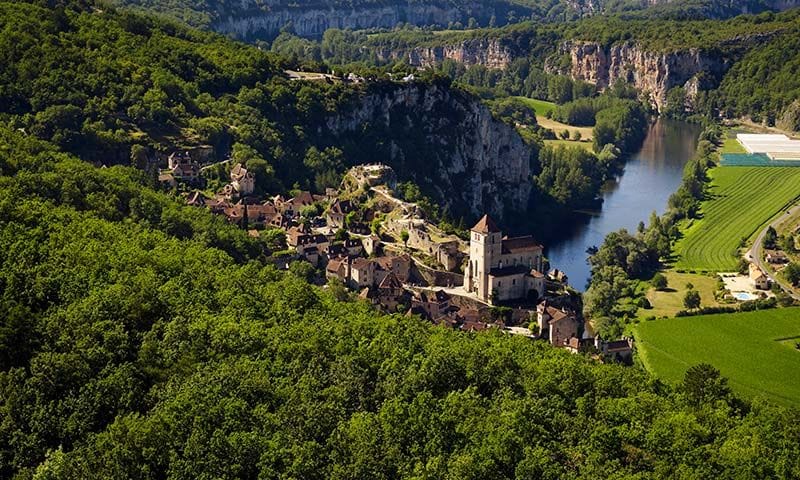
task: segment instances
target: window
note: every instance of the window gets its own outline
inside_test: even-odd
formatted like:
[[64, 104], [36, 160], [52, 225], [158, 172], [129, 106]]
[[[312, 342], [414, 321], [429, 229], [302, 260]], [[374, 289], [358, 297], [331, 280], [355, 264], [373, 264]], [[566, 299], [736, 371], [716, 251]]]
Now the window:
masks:
[[514, 279], [512, 279], [512, 285], [516, 285], [516, 280]]

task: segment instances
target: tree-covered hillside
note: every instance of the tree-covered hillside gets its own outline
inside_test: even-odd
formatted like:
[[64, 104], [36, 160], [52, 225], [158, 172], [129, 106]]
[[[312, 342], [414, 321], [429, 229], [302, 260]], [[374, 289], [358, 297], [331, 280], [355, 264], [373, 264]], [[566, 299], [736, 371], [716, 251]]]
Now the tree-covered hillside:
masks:
[[[0, 3], [1, 23], [0, 117], [19, 129], [57, 144], [62, 149], [99, 164], [134, 164], [144, 168], [157, 163], [157, 154], [164, 155], [180, 148], [209, 145], [217, 161], [232, 155], [257, 174], [261, 190], [275, 194], [299, 187], [319, 191], [338, 185], [345, 167], [378, 159], [391, 163], [391, 151], [405, 152], [409, 160], [392, 164], [405, 180], [418, 171], [412, 163], [445, 161], [452, 152], [452, 142], [418, 141], [417, 137], [442, 125], [441, 121], [459, 122], [476, 99], [443, 83], [421, 81], [414, 86], [384, 81], [359, 86], [322, 82], [293, 82], [282, 72], [286, 62], [272, 54], [221, 37], [138, 14], [67, 4], [67, 8], [47, 9], [34, 4]], [[357, 121], [358, 131], [334, 131], [326, 124], [329, 117], [345, 117], [373, 96], [401, 94], [412, 87], [418, 92], [432, 92], [442, 105], [420, 121], [408, 123], [398, 111], [393, 124], [382, 125], [367, 117]]]
[[[299, 14], [312, 11], [323, 12], [333, 10], [363, 10], [383, 8], [403, 8], [416, 6], [454, 9], [461, 13], [458, 22], [442, 25], [428, 17], [411, 24], [420, 27], [474, 28], [478, 26], [496, 26], [528, 20], [557, 22], [570, 21], [597, 15], [622, 14], [629, 18], [667, 18], [681, 20], [704, 18], [723, 19], [746, 13], [759, 13], [765, 11], [778, 11], [794, 6], [800, 6], [795, 0], [745, 0], [734, 2], [726, 0], [495, 0], [478, 3], [467, 0], [445, 2], [440, 0], [303, 0], [299, 1], [277, 0], [248, 0], [242, 1], [214, 0], [112, 0], [113, 4], [165, 15], [183, 21], [193, 26], [211, 28], [226, 18], [267, 16], [277, 11], [287, 10]], [[376, 25], [376, 27], [391, 28], [396, 25]], [[290, 20], [284, 27], [291, 29], [292, 25]]]
[[131, 167], [95, 168], [25, 134], [0, 127], [0, 219], [0, 326], [0, 410], [0, 477], [17, 479], [374, 478], [522, 479], [527, 478], [791, 478], [800, 475], [800, 437], [795, 412], [760, 402], [749, 406], [736, 399], [715, 372], [696, 368], [678, 391], [653, 380], [639, 369], [603, 364], [524, 338], [493, 333], [469, 334], [434, 327], [412, 317], [381, 316], [336, 288], [311, 287], [301, 263], [282, 273], [260, 261], [259, 246], [242, 232], [150, 189], [145, 178]]

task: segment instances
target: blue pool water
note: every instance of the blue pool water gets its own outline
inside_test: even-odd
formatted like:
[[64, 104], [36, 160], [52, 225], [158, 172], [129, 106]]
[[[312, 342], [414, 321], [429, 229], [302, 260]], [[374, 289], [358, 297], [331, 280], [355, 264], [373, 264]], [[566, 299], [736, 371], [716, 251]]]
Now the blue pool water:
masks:
[[744, 301], [754, 300], [758, 298], [754, 295], [750, 293], [746, 292], [734, 292], [733, 295], [736, 299], [743, 301]]

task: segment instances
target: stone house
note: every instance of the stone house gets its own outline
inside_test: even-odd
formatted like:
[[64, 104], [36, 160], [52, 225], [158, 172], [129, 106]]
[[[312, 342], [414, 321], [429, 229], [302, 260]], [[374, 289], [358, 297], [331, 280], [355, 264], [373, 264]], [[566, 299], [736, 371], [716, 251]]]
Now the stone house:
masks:
[[551, 345], [558, 347], [564, 347], [569, 345], [571, 338], [579, 339], [578, 333], [580, 324], [575, 314], [549, 305], [545, 300], [537, 305], [537, 320], [539, 327], [540, 337], [547, 339]]
[[784, 252], [780, 251], [771, 251], [766, 254], [766, 261], [771, 264], [785, 264], [789, 262], [789, 260], [787, 256]]
[[386, 311], [391, 312], [397, 311], [398, 305], [405, 303], [407, 306], [408, 295], [404, 288], [402, 283], [394, 273], [389, 273], [377, 287], [377, 294], [378, 302]]
[[338, 228], [344, 228], [345, 224], [345, 219], [348, 213], [354, 211], [354, 208], [352, 204], [349, 200], [342, 200], [336, 199], [329, 208], [326, 217], [328, 226]]
[[406, 254], [398, 256], [382, 256], [371, 260], [375, 265], [375, 282], [379, 283], [390, 273], [394, 273], [402, 283], [408, 282], [411, 275], [411, 257]]
[[595, 337], [595, 348], [607, 358], [622, 363], [631, 364], [633, 360], [633, 347], [634, 343], [632, 339], [626, 338], [613, 341], [603, 341], [599, 337]]
[[200, 173], [199, 166], [193, 162], [188, 163], [181, 163], [175, 166], [175, 167], [172, 171], [172, 176], [176, 179], [189, 183], [195, 184], [200, 182]]
[[263, 226], [271, 225], [275, 219], [281, 217], [274, 205], [267, 203], [268, 204], [254, 205], [246, 205], [247, 213], [248, 223], [252, 225]]
[[299, 216], [302, 209], [324, 199], [324, 196], [315, 196], [307, 191], [300, 191], [295, 197], [285, 200], [280, 196], [276, 196], [273, 201], [277, 209], [285, 215], [291, 218]]
[[355, 258], [350, 265], [350, 277], [348, 283], [351, 288], [358, 289], [374, 286], [376, 282], [375, 272], [377, 263], [373, 261], [363, 258]]
[[246, 169], [241, 163], [237, 163], [232, 169], [230, 173], [231, 184], [238, 193], [242, 195], [249, 195], [253, 193], [255, 188], [255, 178], [254, 174]]
[[376, 235], [370, 235], [362, 239], [362, 244], [365, 251], [367, 255], [377, 255], [381, 247], [381, 242], [380, 238]]
[[493, 303], [500, 301], [527, 299], [537, 299], [544, 295], [545, 287], [545, 276], [541, 273], [543, 262], [543, 248], [530, 236], [511, 238], [503, 236], [501, 231], [487, 214], [470, 230], [470, 254], [464, 277], [464, 289], [475, 294], [482, 302]]
[[361, 240], [357, 238], [353, 238], [344, 240], [343, 247], [349, 256], [360, 256], [364, 252], [364, 248]]
[[749, 277], [753, 284], [756, 289], [764, 290], [768, 290], [770, 287], [770, 280], [758, 266], [754, 263], [750, 263], [749, 268]]
[[173, 170], [180, 164], [188, 164], [193, 162], [190, 153], [187, 151], [176, 151], [169, 155], [167, 163], [168, 169]]
[[335, 278], [341, 281], [347, 285], [350, 277], [350, 259], [346, 257], [339, 257], [331, 258], [329, 257], [326, 267], [326, 278]]
[[430, 320], [434, 321], [443, 316], [453, 316], [459, 308], [451, 306], [451, 296], [442, 290], [438, 290], [433, 292], [425, 291], [420, 291], [415, 293], [412, 299], [411, 306], [421, 313], [421, 315]]

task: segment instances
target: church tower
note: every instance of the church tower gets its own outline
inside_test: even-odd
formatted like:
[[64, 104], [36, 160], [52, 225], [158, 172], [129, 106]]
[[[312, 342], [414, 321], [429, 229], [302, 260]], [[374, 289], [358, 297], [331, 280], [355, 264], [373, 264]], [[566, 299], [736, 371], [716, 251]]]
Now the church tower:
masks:
[[502, 232], [488, 215], [484, 215], [470, 231], [470, 240], [469, 263], [464, 276], [464, 287], [467, 292], [475, 292], [482, 301], [489, 301], [491, 294], [489, 283], [489, 271], [495, 267], [500, 258], [502, 249]]

